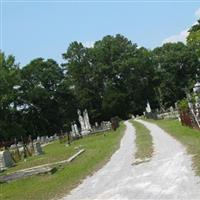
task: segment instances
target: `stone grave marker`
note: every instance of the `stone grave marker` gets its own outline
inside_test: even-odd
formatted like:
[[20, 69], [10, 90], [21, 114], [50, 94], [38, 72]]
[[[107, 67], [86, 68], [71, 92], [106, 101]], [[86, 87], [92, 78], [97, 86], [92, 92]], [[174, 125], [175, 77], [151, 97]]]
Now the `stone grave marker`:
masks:
[[41, 136], [41, 140], [40, 141], [41, 143], [45, 143], [45, 137], [43, 136]]
[[0, 154], [0, 171], [6, 168], [14, 166], [14, 162], [9, 151], [7, 150], [3, 150], [5, 151], [1, 151]]
[[34, 143], [34, 147], [35, 155], [40, 155], [44, 153], [42, 149], [41, 144], [39, 142], [35, 142], [37, 143]]

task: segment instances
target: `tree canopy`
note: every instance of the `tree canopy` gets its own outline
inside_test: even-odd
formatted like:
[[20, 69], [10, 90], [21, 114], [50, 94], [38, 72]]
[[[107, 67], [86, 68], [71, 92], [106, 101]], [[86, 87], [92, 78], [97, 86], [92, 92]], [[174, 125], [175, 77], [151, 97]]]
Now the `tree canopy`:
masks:
[[123, 119], [128, 118], [129, 114], [142, 114], [145, 108], [147, 101], [149, 101], [153, 109], [157, 108], [160, 109], [171, 107], [176, 102], [184, 97], [186, 88], [191, 90], [195, 81], [195, 75], [200, 64], [199, 60], [200, 54], [200, 19], [198, 23], [191, 27], [186, 45], [180, 42], [176, 43], [169, 43], [151, 50], [141, 47], [119, 34], [112, 36], [108, 35], [95, 42], [94, 46], [89, 48], [76, 41], [72, 42], [63, 54], [63, 62], [60, 66], [55, 60], [51, 59], [36, 58], [31, 61], [25, 66], [21, 66], [15, 62], [15, 58], [11, 55], [7, 56], [1, 51], [0, 54], [0, 140], [5, 140], [17, 137], [31, 135], [35, 137], [39, 135], [51, 135], [62, 130], [70, 130], [70, 123], [77, 119], [77, 109], [83, 109], [87, 108], [92, 122], [98, 121], [107, 120], [114, 116], [118, 116]]

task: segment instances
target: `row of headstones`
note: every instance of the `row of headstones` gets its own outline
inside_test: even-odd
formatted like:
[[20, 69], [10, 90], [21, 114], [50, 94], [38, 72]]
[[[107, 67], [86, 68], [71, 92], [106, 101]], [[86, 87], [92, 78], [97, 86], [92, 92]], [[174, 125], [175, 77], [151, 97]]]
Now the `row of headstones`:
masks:
[[[36, 140], [35, 138], [33, 141], [33, 143], [37, 143], [38, 142], [42, 144], [45, 144], [53, 141], [58, 139], [60, 138], [56, 135], [58, 134], [53, 134], [55, 135], [48, 137], [50, 136], [38, 136]], [[17, 144], [18, 149], [19, 148], [23, 147], [23, 142], [19, 141]], [[14, 149], [16, 148], [16, 144], [12, 144], [10, 147], [10, 149]]]
[[72, 129], [71, 127], [72, 131], [70, 133], [72, 137], [72, 138], [76, 138], [81, 136], [86, 135], [90, 133], [94, 133], [100, 131], [104, 131], [109, 130], [113, 127], [111, 127], [111, 122], [109, 121], [102, 121], [99, 126], [98, 122], [95, 122], [95, 126], [92, 126], [91, 130], [87, 132], [85, 131], [86, 132], [81, 132], [81, 129], [80, 131], [75, 123], [73, 124], [72, 125]]
[[32, 142], [39, 142], [43, 144], [51, 142], [60, 138], [56, 135], [58, 134], [53, 134], [55, 135], [48, 137], [50, 136], [38, 136], [37, 139]]
[[144, 116], [148, 118], [163, 119], [176, 119], [176, 118], [180, 119], [178, 109], [178, 105], [179, 104], [175, 103], [175, 110], [172, 105], [169, 109], [165, 110], [161, 110], [157, 109], [153, 112], [151, 109], [151, 107], [149, 103], [150, 102], [147, 102], [146, 111], [144, 112], [143, 113]]
[[98, 122], [95, 122], [95, 126], [92, 127], [93, 131], [93, 132], [98, 131], [110, 130], [111, 128], [111, 122], [109, 121], [102, 121], [99, 126]]
[[[24, 148], [22, 147], [18, 148], [16, 145], [14, 149], [13, 145], [12, 148], [9, 150], [0, 151], [0, 172], [7, 168], [11, 167], [15, 165], [15, 162], [14, 161], [11, 153], [15, 151], [18, 151], [19, 154], [22, 154], [24, 150]], [[40, 155], [44, 153], [41, 146], [40, 142], [37, 142], [33, 143], [34, 156], [35, 155]]]

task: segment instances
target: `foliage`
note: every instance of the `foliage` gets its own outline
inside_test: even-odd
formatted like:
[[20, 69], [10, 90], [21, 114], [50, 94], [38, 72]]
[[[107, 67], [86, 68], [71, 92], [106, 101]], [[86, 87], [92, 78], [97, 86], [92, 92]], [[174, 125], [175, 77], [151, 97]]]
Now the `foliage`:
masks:
[[137, 45], [120, 34], [113, 36], [108, 35], [95, 42], [93, 47], [87, 48], [83, 44], [76, 41], [72, 42], [67, 49], [62, 55], [64, 60], [63, 64], [60, 65], [52, 59], [37, 58], [31, 61], [27, 65], [22, 67], [15, 63], [15, 59], [12, 55], [6, 57], [4, 53], [0, 51], [0, 144], [2, 140], [10, 140], [15, 138], [26, 137], [30, 134], [34, 138], [39, 135], [51, 135], [65, 131], [69, 131], [71, 122], [76, 121], [78, 117], [76, 111], [78, 108], [82, 110], [87, 108], [92, 123], [107, 120], [114, 116], [118, 116], [123, 119], [127, 119], [130, 114], [142, 114], [145, 109], [148, 100], [153, 108], [165, 109], [175, 105], [174, 103], [185, 97], [185, 91], [192, 89], [195, 82], [195, 75], [200, 64], [199, 59], [200, 55], [199, 36], [200, 19], [198, 23], [191, 27], [189, 35], [187, 39], [187, 45], [180, 42], [176, 43], [168, 43], [151, 51], [143, 47], [137, 47]]
[[179, 100], [185, 97], [185, 88], [192, 89], [197, 68], [198, 64], [198, 58], [196, 54], [188, 47], [182, 43], [178, 42], [179, 43], [171, 43], [165, 44], [161, 47], [154, 49], [153, 54], [153, 59], [156, 64], [156, 71], [157, 73], [155, 77], [157, 84], [156, 88], [159, 93], [159, 97], [161, 100], [164, 107], [169, 107]]
[[92, 119], [99, 121], [109, 119], [113, 116], [117, 115], [123, 118], [126, 118], [130, 112], [142, 112], [148, 98], [149, 98], [152, 103], [155, 103], [152, 75], [153, 75], [154, 71], [151, 60], [149, 56], [150, 52], [144, 48], [137, 48], [136, 44], [134, 44], [126, 38], [119, 34], [114, 37], [112, 36], [107, 36], [95, 43], [93, 48], [86, 48], [81, 43], [73, 42], [69, 47], [66, 53], [63, 54], [63, 57], [67, 62], [63, 64], [67, 71], [68, 76], [70, 77], [71, 83], [74, 88], [74, 92], [81, 108], [87, 107], [89, 109]]
[[178, 107], [180, 110], [181, 111], [185, 112], [183, 111], [188, 111], [189, 107], [188, 106], [188, 100], [184, 98], [185, 99], [181, 99], [183, 100], [178, 101]]
[[199, 57], [200, 55], [200, 19], [199, 19], [196, 24], [195, 24], [190, 28], [188, 37], [187, 38], [187, 42], [190, 47], [191, 45], [191, 49], [192, 47], [194, 51], [195, 50]]

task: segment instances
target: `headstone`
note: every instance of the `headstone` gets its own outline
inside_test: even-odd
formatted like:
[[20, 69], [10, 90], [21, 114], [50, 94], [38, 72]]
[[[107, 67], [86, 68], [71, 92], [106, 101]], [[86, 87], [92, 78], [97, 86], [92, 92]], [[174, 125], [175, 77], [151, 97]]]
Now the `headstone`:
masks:
[[81, 126], [81, 135], [86, 135], [91, 132], [91, 126], [89, 120], [88, 114], [86, 108], [85, 111], [83, 113], [83, 117], [81, 116], [81, 112], [78, 108], [77, 112], [79, 117], [79, 122]]
[[7, 150], [3, 150], [5, 151], [1, 151], [0, 154], [0, 171], [6, 168], [14, 166], [14, 162], [11, 156], [11, 153]]
[[53, 136], [50, 136], [49, 139], [50, 143], [51, 142], [54, 140]]
[[16, 149], [16, 145], [14, 144], [13, 143], [10, 147], [10, 149]]
[[81, 126], [81, 132], [84, 132], [86, 129], [85, 123], [83, 117], [81, 116], [81, 112], [78, 108], [77, 112], [79, 117], [79, 122]]
[[59, 139], [58, 135], [55, 133], [53, 136], [54, 140], [55, 140]]
[[20, 140], [17, 144], [18, 147], [22, 147], [23, 145], [21, 141]]
[[42, 136], [41, 139], [41, 143], [45, 143], [45, 136]]
[[170, 112], [173, 113], [174, 111], [174, 109], [171, 105], [170, 110]]
[[39, 142], [36, 142], [34, 145], [35, 156], [36, 155], [40, 155], [44, 153], [42, 150], [41, 145]]
[[90, 131], [91, 130], [91, 126], [89, 120], [89, 118], [88, 113], [86, 108], [83, 113], [85, 123], [86, 129], [86, 130]]
[[151, 113], [151, 108], [149, 102], [147, 102], [146, 111], [147, 113]]
[[73, 122], [71, 125], [71, 135], [72, 137], [76, 137], [75, 128]]
[[95, 122], [95, 127], [98, 127], [99, 126], [98, 122]]
[[50, 137], [46, 136], [45, 141], [47, 144], [49, 142], [49, 138]]
[[175, 106], [175, 110], [178, 110], [178, 103], [176, 101]]
[[41, 139], [39, 135], [37, 138], [37, 142], [40, 142]]
[[79, 131], [77, 126], [75, 122], [74, 127], [75, 135], [78, 136], [79, 136]]

